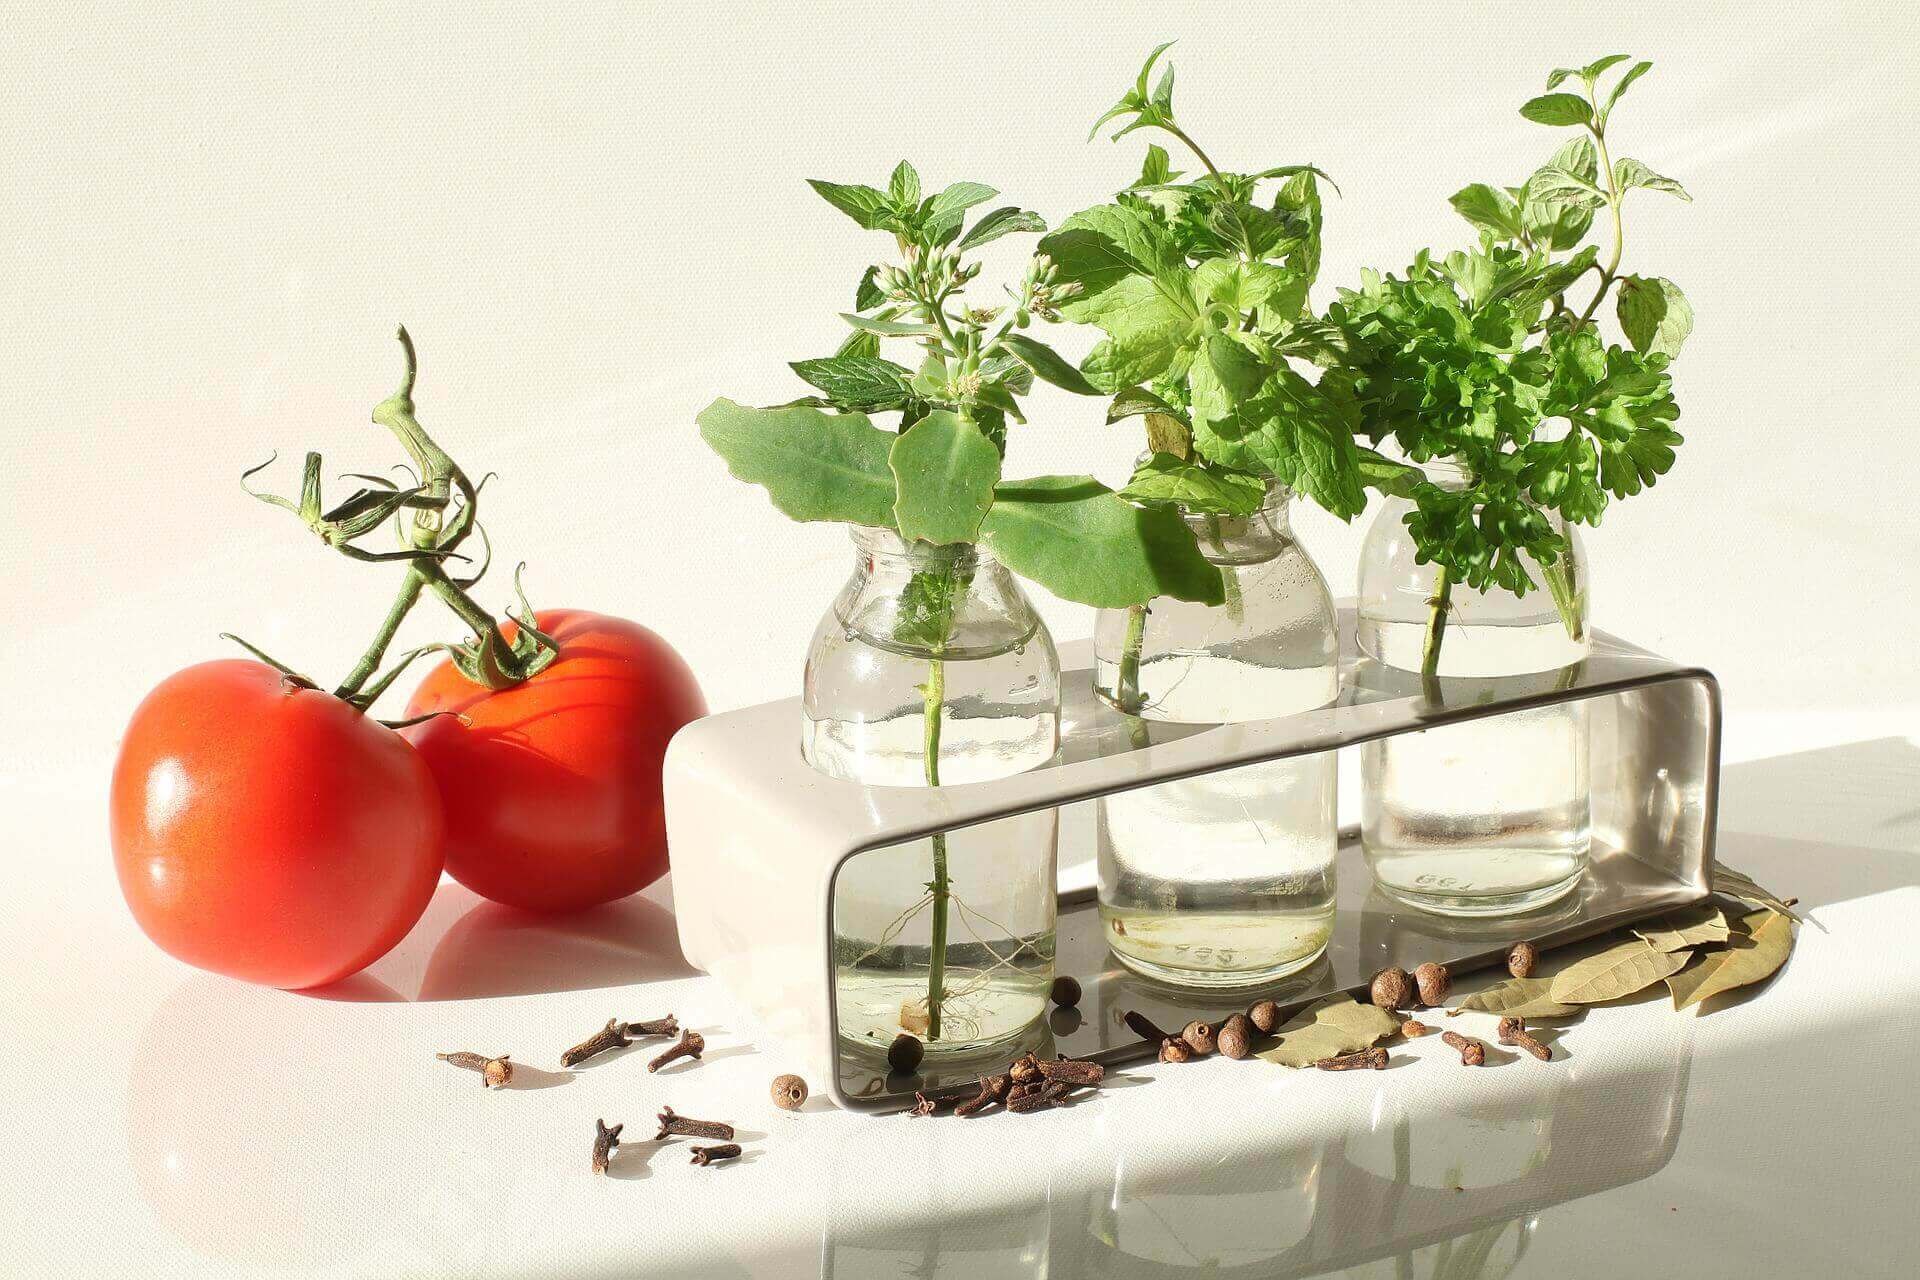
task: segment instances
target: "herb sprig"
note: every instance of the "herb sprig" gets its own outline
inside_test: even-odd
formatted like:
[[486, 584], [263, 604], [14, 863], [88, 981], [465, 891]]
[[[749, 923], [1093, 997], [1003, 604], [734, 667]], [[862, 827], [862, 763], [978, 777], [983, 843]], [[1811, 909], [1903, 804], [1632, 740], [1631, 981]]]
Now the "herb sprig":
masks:
[[[1619, 97], [1652, 66], [1638, 61], [1601, 91], [1608, 72], [1629, 56], [1613, 55], [1549, 75], [1548, 90], [1519, 109], [1529, 121], [1581, 131], [1517, 188], [1472, 184], [1451, 196], [1452, 206], [1481, 232], [1477, 246], [1438, 257], [1423, 249], [1402, 277], [1366, 272], [1360, 290], [1344, 291], [1328, 313], [1347, 351], [1342, 364], [1358, 404], [1362, 432], [1377, 442], [1390, 438], [1415, 462], [1451, 458], [1466, 472], [1465, 487], [1451, 490], [1420, 478], [1388, 485], [1416, 503], [1405, 519], [1420, 562], [1439, 566], [1422, 673], [1435, 674], [1454, 583], [1523, 594], [1536, 586], [1521, 553], [1535, 560], [1571, 637], [1583, 640], [1581, 584], [1549, 512], [1576, 524], [1598, 524], [1609, 500], [1636, 494], [1670, 469], [1682, 437], [1671, 425], [1680, 415], [1667, 368], [1692, 327], [1693, 313], [1678, 286], [1663, 278], [1622, 273], [1625, 197], [1640, 188], [1690, 199], [1680, 185], [1635, 159], [1611, 157], [1609, 127]], [[1595, 318], [1611, 293], [1625, 346], [1607, 343]], [[1612, 230], [1606, 262], [1596, 245], [1582, 244], [1603, 209]], [[1590, 274], [1596, 278], [1584, 306], [1568, 300]], [[1552, 92], [1577, 77], [1584, 92]]]

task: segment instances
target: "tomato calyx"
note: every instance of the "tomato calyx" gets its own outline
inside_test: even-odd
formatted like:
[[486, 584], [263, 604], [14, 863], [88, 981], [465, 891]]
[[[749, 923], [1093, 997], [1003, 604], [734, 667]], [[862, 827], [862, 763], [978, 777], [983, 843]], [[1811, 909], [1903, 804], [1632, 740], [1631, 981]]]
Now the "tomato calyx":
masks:
[[[243, 473], [242, 485], [252, 497], [295, 514], [327, 547], [366, 563], [400, 562], [407, 566], [399, 590], [374, 639], [333, 694], [363, 712], [368, 710], [413, 660], [428, 652], [444, 652], [467, 680], [496, 691], [518, 685], [554, 662], [559, 644], [536, 625], [534, 611], [521, 584], [522, 564], [513, 577], [521, 613], [506, 613], [518, 625], [511, 639], [470, 593], [491, 565], [493, 549], [478, 519], [478, 499], [487, 477], [477, 483], [429, 436], [417, 419], [412, 394], [417, 374], [417, 354], [404, 325], [397, 334], [404, 351], [405, 369], [400, 388], [373, 408], [371, 421], [390, 430], [410, 457], [412, 483], [403, 487], [377, 474], [347, 473], [364, 485], [339, 504], [326, 508], [322, 495], [320, 453], [307, 453], [299, 501], [250, 488], [246, 482], [272, 461]], [[399, 626], [425, 593], [436, 596], [471, 629], [471, 638], [458, 643], [428, 645], [409, 652], [376, 678]], [[458, 548], [477, 531], [483, 550], [480, 566], [467, 578], [450, 574], [448, 563], [470, 561]], [[393, 551], [371, 551], [356, 543], [392, 521], [403, 545]], [[317, 685], [247, 642], [228, 636], [290, 678]]]

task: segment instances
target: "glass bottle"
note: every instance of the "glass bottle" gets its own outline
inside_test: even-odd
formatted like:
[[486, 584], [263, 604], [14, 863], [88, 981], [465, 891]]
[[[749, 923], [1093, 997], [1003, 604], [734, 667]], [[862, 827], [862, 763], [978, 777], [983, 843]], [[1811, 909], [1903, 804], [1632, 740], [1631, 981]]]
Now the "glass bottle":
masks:
[[[1011, 573], [978, 546], [906, 542], [890, 530], [855, 527], [855, 569], [814, 633], [805, 668], [802, 740], [804, 759], [823, 774], [871, 785], [911, 787], [977, 782], [1016, 774], [1050, 762], [1059, 748], [1059, 663], [1050, 635]], [[1047, 810], [856, 855], [837, 877], [833, 941], [839, 1033], [845, 1045], [881, 1054], [902, 1030], [925, 1040], [930, 1056], [1004, 1045], [1043, 1015], [1054, 962], [1056, 812]]]
[[[1328, 754], [1249, 766], [1109, 796], [1098, 802], [1098, 891], [1107, 944], [1124, 965], [1149, 977], [1188, 986], [1223, 987], [1267, 982], [1302, 969], [1323, 954], [1332, 928], [1337, 842], [1335, 757]], [[1328, 705], [1339, 690], [1337, 618], [1325, 579], [1289, 531], [1288, 491], [1275, 483], [1262, 509], [1250, 517], [1185, 516], [1204, 555], [1223, 572], [1227, 598], [1218, 607], [1161, 598], [1145, 609], [1102, 611], [1095, 630], [1095, 688], [1102, 698], [1130, 716], [1136, 746], [1153, 738], [1154, 726], [1216, 724], [1278, 717]]]
[[[1400, 902], [1441, 914], [1467, 916], [1505, 915], [1538, 908], [1575, 890], [1590, 857], [1589, 717], [1581, 701], [1385, 738], [1362, 748], [1362, 838], [1377, 887]], [[1567, 550], [1549, 566], [1522, 552], [1523, 566], [1540, 589], [1519, 597], [1501, 587], [1479, 592], [1456, 582], [1447, 587], [1436, 677], [1509, 678], [1568, 669], [1587, 657], [1588, 575], [1579, 533], [1550, 511], [1553, 530], [1567, 540]], [[1437, 565], [1415, 563], [1415, 545], [1403, 521], [1414, 503], [1390, 498], [1371, 524], [1363, 544], [1358, 596], [1358, 644], [1367, 658], [1394, 672], [1422, 672], [1438, 582]], [[1457, 464], [1441, 462], [1426, 465], [1427, 478], [1444, 488], [1464, 488], [1467, 477]]]

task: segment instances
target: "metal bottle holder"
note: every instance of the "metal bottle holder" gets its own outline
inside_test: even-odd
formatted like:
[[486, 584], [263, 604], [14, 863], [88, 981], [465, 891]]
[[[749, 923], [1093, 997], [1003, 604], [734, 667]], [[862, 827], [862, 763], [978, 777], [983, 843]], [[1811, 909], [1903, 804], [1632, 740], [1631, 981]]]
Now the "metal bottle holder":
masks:
[[1566, 702], [1589, 701], [1592, 857], [1583, 883], [1566, 898], [1527, 915], [1470, 920], [1428, 915], [1376, 892], [1353, 830], [1342, 830], [1333, 936], [1321, 961], [1278, 984], [1222, 992], [1170, 987], [1134, 975], [1108, 956], [1091, 887], [1060, 894], [1055, 969], [1083, 983], [1078, 1009], [1053, 1009], [1020, 1048], [1116, 1063], [1150, 1057], [1154, 1050], [1120, 1022], [1130, 1008], [1176, 1026], [1193, 1017], [1215, 1019], [1264, 997], [1294, 1007], [1335, 991], [1360, 989], [1382, 967], [1436, 960], [1462, 972], [1496, 962], [1517, 939], [1552, 947], [1705, 898], [1713, 859], [1721, 742], [1721, 710], [1715, 677], [1596, 630], [1588, 659], [1564, 670], [1502, 678], [1443, 678], [1427, 688], [1416, 675], [1380, 666], [1358, 654], [1352, 609], [1341, 608], [1342, 694], [1328, 707], [1276, 719], [1189, 729], [1133, 749], [1122, 717], [1093, 696], [1087, 642], [1064, 648], [1062, 749], [1054, 765], [994, 781], [929, 788], [867, 786], [818, 774], [800, 757], [800, 700], [787, 699], [700, 719], [675, 736], [665, 762], [665, 797], [679, 935], [688, 962], [722, 981], [760, 1037], [776, 1039], [844, 1107], [887, 1110], [976, 1078], [982, 1063], [929, 1058], [916, 1075], [888, 1074], [867, 1055], [843, 1051], [837, 1031], [832, 941], [837, 874], [850, 859], [929, 836], [1049, 808], [1061, 809], [1061, 863], [1069, 866], [1092, 857], [1090, 801], [1105, 795], [1279, 759], [1344, 749], [1389, 736]]

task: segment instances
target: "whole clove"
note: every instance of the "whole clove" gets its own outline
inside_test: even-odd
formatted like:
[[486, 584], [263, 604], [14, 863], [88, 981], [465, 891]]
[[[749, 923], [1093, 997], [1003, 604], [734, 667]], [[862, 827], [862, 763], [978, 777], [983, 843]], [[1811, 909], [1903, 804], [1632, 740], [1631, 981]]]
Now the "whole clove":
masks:
[[1442, 1041], [1460, 1052], [1462, 1065], [1471, 1066], [1482, 1066], [1485, 1060], [1485, 1044], [1479, 1040], [1451, 1031], [1442, 1032]]
[[1042, 1086], [1031, 1087], [1029, 1092], [1018, 1098], [1011, 1098], [1007, 1105], [1009, 1112], [1025, 1113], [1064, 1105], [1066, 1096], [1073, 1086], [1064, 1081], [1054, 1081]]
[[1388, 1064], [1388, 1052], [1383, 1048], [1376, 1046], [1370, 1048], [1321, 1060], [1313, 1064], [1319, 1069], [1329, 1071], [1354, 1070], [1358, 1069], [1383, 1070]]
[[1370, 1003], [1383, 1010], [1394, 1011], [1411, 1007], [1415, 1004], [1416, 996], [1415, 980], [1406, 970], [1396, 967], [1391, 967], [1382, 970], [1372, 978], [1369, 991]]
[[678, 1115], [669, 1105], [658, 1113], [659, 1132], [655, 1135], [655, 1142], [671, 1136], [682, 1136], [726, 1140], [730, 1140], [736, 1135], [733, 1126], [724, 1122], [704, 1121]]
[[675, 1016], [670, 1014], [658, 1020], [629, 1022], [624, 1024], [623, 1031], [626, 1036], [633, 1038], [658, 1037], [671, 1037], [677, 1035], [680, 1030]]
[[1167, 1063], [1183, 1063], [1191, 1061], [1194, 1056], [1193, 1051], [1184, 1039], [1167, 1037], [1162, 1040], [1159, 1051], [1159, 1061]]
[[1043, 1086], [1039, 1081], [1028, 1083], [1021, 1083], [1013, 1085], [1007, 1096], [1006, 1101], [1010, 1107], [1015, 1103], [1020, 1101], [1031, 1095], [1039, 1092]]
[[1497, 1030], [1497, 1037], [1501, 1044], [1518, 1047], [1540, 1060], [1547, 1061], [1552, 1057], [1550, 1048], [1531, 1035], [1522, 1020], [1514, 1017], [1505, 1017], [1500, 1020]]
[[904, 1074], [912, 1073], [924, 1059], [925, 1047], [923, 1042], [911, 1034], [903, 1032], [894, 1038], [888, 1049], [887, 1060], [891, 1070]]
[[742, 1154], [742, 1148], [733, 1142], [715, 1145], [693, 1147], [690, 1163], [699, 1166], [705, 1166], [721, 1161], [737, 1158]]
[[1216, 1046], [1216, 1032], [1211, 1024], [1197, 1019], [1189, 1022], [1182, 1030], [1181, 1039], [1185, 1041], [1197, 1056], [1206, 1056], [1212, 1053]]
[[915, 1103], [908, 1113], [912, 1117], [922, 1117], [936, 1115], [941, 1105], [941, 1100], [929, 1097], [923, 1092], [917, 1091], [915, 1095]]
[[1007, 1074], [1014, 1085], [1024, 1085], [1040, 1080], [1041, 1072], [1037, 1059], [1032, 1053], [1010, 1063]]
[[1081, 984], [1071, 976], [1063, 975], [1056, 978], [1052, 986], [1050, 994], [1052, 1002], [1057, 1006], [1065, 1008], [1072, 1008], [1077, 1006], [1083, 994]]
[[980, 1084], [983, 1089], [989, 1091], [995, 1100], [1003, 1100], [1008, 1096], [1013, 1083], [1010, 1075], [1003, 1073], [980, 1078]]
[[631, 1042], [623, 1032], [621, 1019], [615, 1018], [609, 1020], [601, 1030], [565, 1052], [561, 1057], [562, 1066], [570, 1068], [611, 1049], [627, 1047]]
[[1407, 1038], [1420, 1038], [1432, 1033], [1435, 1029], [1415, 1019], [1407, 1019], [1401, 1024], [1400, 1033]]
[[1427, 1007], [1437, 1007], [1443, 1004], [1451, 986], [1450, 973], [1446, 966], [1432, 962], [1420, 964], [1414, 971], [1413, 976], [1418, 989], [1420, 1002]]
[[482, 1075], [483, 1088], [502, 1088], [512, 1079], [513, 1067], [509, 1055], [503, 1054], [496, 1058], [488, 1058], [480, 1054], [462, 1051], [450, 1053], [436, 1053], [436, 1058], [458, 1068], [477, 1072]]
[[1527, 941], [1516, 942], [1510, 949], [1507, 961], [1510, 974], [1517, 978], [1524, 978], [1532, 975], [1538, 962], [1538, 950], [1534, 943]]
[[669, 1047], [648, 1063], [648, 1072], [656, 1072], [681, 1057], [700, 1058], [705, 1047], [704, 1037], [694, 1031], [684, 1031], [677, 1043]]
[[971, 1117], [999, 1100], [1002, 1095], [997, 1095], [992, 1087], [983, 1078], [979, 1095], [960, 1103], [955, 1107], [954, 1114], [960, 1117]]
[[1168, 1033], [1161, 1029], [1143, 1014], [1136, 1010], [1124, 1014], [1123, 1021], [1136, 1035], [1151, 1042], [1161, 1042], [1170, 1038]]
[[618, 1124], [609, 1128], [602, 1120], [596, 1119], [596, 1135], [593, 1147], [592, 1162], [592, 1171], [596, 1174], [603, 1174], [607, 1171], [612, 1153], [619, 1146], [619, 1135], [625, 1125]]
[[1279, 1006], [1273, 1000], [1262, 1000], [1251, 1006], [1247, 1012], [1247, 1018], [1258, 1031], [1263, 1034], [1271, 1033], [1281, 1022]]
[[1217, 1046], [1220, 1052], [1230, 1059], [1241, 1060], [1250, 1056], [1252, 1049], [1253, 1027], [1247, 1016], [1238, 1012], [1229, 1016], [1222, 1025], [1216, 1036]]
[[794, 1074], [782, 1074], [774, 1079], [770, 1087], [770, 1095], [775, 1105], [784, 1110], [797, 1111], [804, 1105], [809, 1095], [809, 1089], [803, 1078]]
[[1052, 1061], [1041, 1061], [1037, 1063], [1039, 1073], [1049, 1081], [1059, 1081], [1081, 1086], [1097, 1086], [1104, 1081], [1105, 1067], [1099, 1063], [1062, 1057]]

